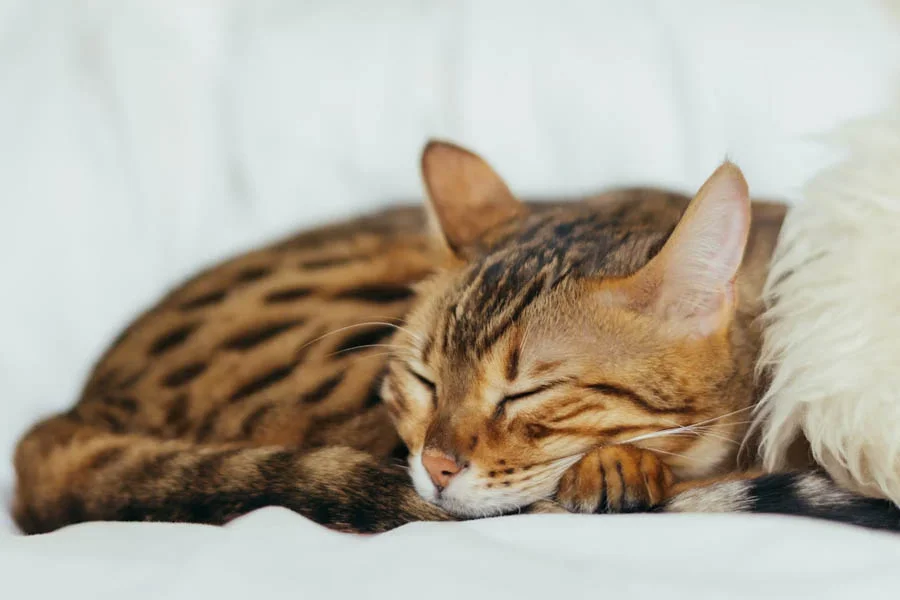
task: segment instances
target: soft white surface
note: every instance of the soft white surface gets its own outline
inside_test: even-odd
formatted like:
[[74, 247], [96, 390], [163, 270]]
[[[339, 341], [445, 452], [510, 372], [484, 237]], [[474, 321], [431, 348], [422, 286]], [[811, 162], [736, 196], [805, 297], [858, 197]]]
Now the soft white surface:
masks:
[[[795, 198], [802, 183], [831, 157], [810, 138], [850, 118], [871, 112], [886, 100], [900, 45], [875, 0], [721, 2], [717, 0], [424, 2], [391, 1], [0, 0], [0, 383], [0, 449], [5, 457], [30, 421], [72, 402], [89, 365], [115, 331], [154, 296], [201, 264], [294, 228], [419, 194], [416, 153], [428, 135], [449, 136], [488, 156], [519, 193], [574, 191], [638, 182], [695, 189], [726, 153], [742, 167], [754, 193]], [[215, 588], [234, 598], [271, 589], [274, 597], [300, 596], [321, 586], [339, 597], [374, 586], [367, 596], [477, 597], [513, 589], [537, 596], [596, 596], [663, 589], [671, 597], [782, 595], [813, 589], [818, 596], [849, 597], [900, 586], [895, 577], [900, 542], [830, 525], [713, 517], [493, 521], [470, 525], [418, 525], [375, 540], [331, 537], [298, 518], [276, 510], [226, 529], [94, 524], [34, 540], [0, 536], [2, 586], [40, 585], [43, 598], [56, 586], [83, 597], [158, 597]], [[4, 459], [0, 487], [9, 495], [13, 472]], [[582, 555], [582, 562], [563, 562], [560, 555]]]
[[224, 528], [162, 524], [80, 525], [49, 536], [0, 538], [0, 557], [5, 589], [32, 591], [12, 597], [51, 598], [64, 584], [67, 598], [163, 598], [167, 600], [205, 598], [390, 598], [405, 599], [514, 598], [520, 600], [556, 598], [597, 598], [738, 599], [742, 598], [895, 599], [900, 588], [900, 546], [893, 535], [835, 525], [781, 517], [742, 518], [719, 515], [620, 516], [603, 518], [556, 515], [513, 517], [458, 524], [418, 523], [373, 538], [332, 533], [281, 508], [268, 508], [249, 515]]

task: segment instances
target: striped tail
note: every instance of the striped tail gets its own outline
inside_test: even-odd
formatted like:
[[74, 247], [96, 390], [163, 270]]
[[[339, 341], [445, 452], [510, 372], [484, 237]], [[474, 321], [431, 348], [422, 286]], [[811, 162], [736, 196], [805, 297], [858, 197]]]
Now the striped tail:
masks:
[[822, 472], [764, 474], [742, 479], [725, 480], [676, 492], [668, 501], [658, 508], [656, 512], [677, 513], [693, 512], [702, 513], [761, 513], [803, 516], [883, 530], [900, 531], [900, 508], [891, 501], [866, 497], [844, 490]]
[[15, 462], [18, 478], [13, 516], [24, 533], [42, 533], [84, 521], [157, 521], [220, 524], [264, 506], [283, 506], [336, 530], [365, 533], [383, 532], [414, 520], [449, 520], [449, 516], [417, 495], [403, 469], [379, 463], [370, 455], [347, 447], [337, 447], [303, 450], [281, 447], [246, 447], [236, 444], [193, 444], [176, 440], [166, 441], [137, 435], [103, 432], [84, 424], [70, 414], [47, 420], [33, 428], [18, 445]]

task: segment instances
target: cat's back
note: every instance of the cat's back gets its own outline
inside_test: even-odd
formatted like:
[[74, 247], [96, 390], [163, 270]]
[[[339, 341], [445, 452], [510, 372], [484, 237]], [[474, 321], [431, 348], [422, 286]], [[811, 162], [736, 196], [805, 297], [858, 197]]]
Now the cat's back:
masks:
[[[361, 402], [375, 403], [373, 385], [385, 353], [382, 345], [401, 322], [414, 293], [410, 286], [428, 275], [435, 266], [434, 250], [426, 233], [424, 213], [420, 208], [401, 207], [304, 232], [261, 249], [246, 253], [206, 270], [175, 289], [130, 325], [98, 362], [77, 408], [90, 422], [100, 420], [113, 430], [138, 431], [168, 438], [293, 443], [302, 441], [308, 418], [332, 418], [338, 413], [359, 411]], [[280, 418], [295, 422], [286, 430], [265, 425]]]
[[[390, 427], [384, 410], [379, 407], [377, 388], [391, 334], [402, 325], [414, 296], [412, 285], [431, 274], [444, 258], [429, 233], [423, 208], [402, 207], [314, 229], [215, 265], [175, 289], [128, 327], [97, 363], [76, 410], [87, 421], [100, 422], [114, 431], [133, 431], [165, 438], [185, 438], [200, 442], [215, 440], [255, 443], [325, 444], [351, 438], [367, 449], [378, 436], [391, 441], [395, 438], [377, 432]], [[531, 203], [534, 212], [587, 210], [595, 219], [629, 230], [671, 232], [690, 200], [685, 196], [652, 189], [632, 189], [610, 192], [583, 200]], [[783, 212], [776, 204], [758, 204], [754, 206], [754, 225], [745, 265], [748, 294], [758, 296]]]

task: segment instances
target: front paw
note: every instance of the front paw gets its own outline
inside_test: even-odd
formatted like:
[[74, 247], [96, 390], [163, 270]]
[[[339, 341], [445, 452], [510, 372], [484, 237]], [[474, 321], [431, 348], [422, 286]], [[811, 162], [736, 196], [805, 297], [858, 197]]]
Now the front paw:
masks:
[[628, 445], [614, 445], [596, 449], [587, 454], [563, 475], [555, 498], [569, 511], [583, 513], [620, 513], [645, 511], [659, 504], [667, 498], [674, 479], [669, 469], [655, 453]]

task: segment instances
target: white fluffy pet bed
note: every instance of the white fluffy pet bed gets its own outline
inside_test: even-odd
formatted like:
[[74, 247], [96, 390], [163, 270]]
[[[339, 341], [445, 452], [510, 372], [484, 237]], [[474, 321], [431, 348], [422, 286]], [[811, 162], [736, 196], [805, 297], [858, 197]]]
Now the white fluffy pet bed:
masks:
[[783, 467], [790, 444], [802, 433], [809, 440], [813, 455], [840, 483], [867, 494], [889, 498], [900, 505], [900, 100], [880, 117], [840, 130], [837, 141], [850, 152], [842, 162], [823, 171], [806, 186], [803, 201], [791, 211], [785, 223], [768, 284], [769, 307], [762, 366], [771, 368], [773, 383], [758, 414], [763, 434], [763, 453], [768, 469]]

